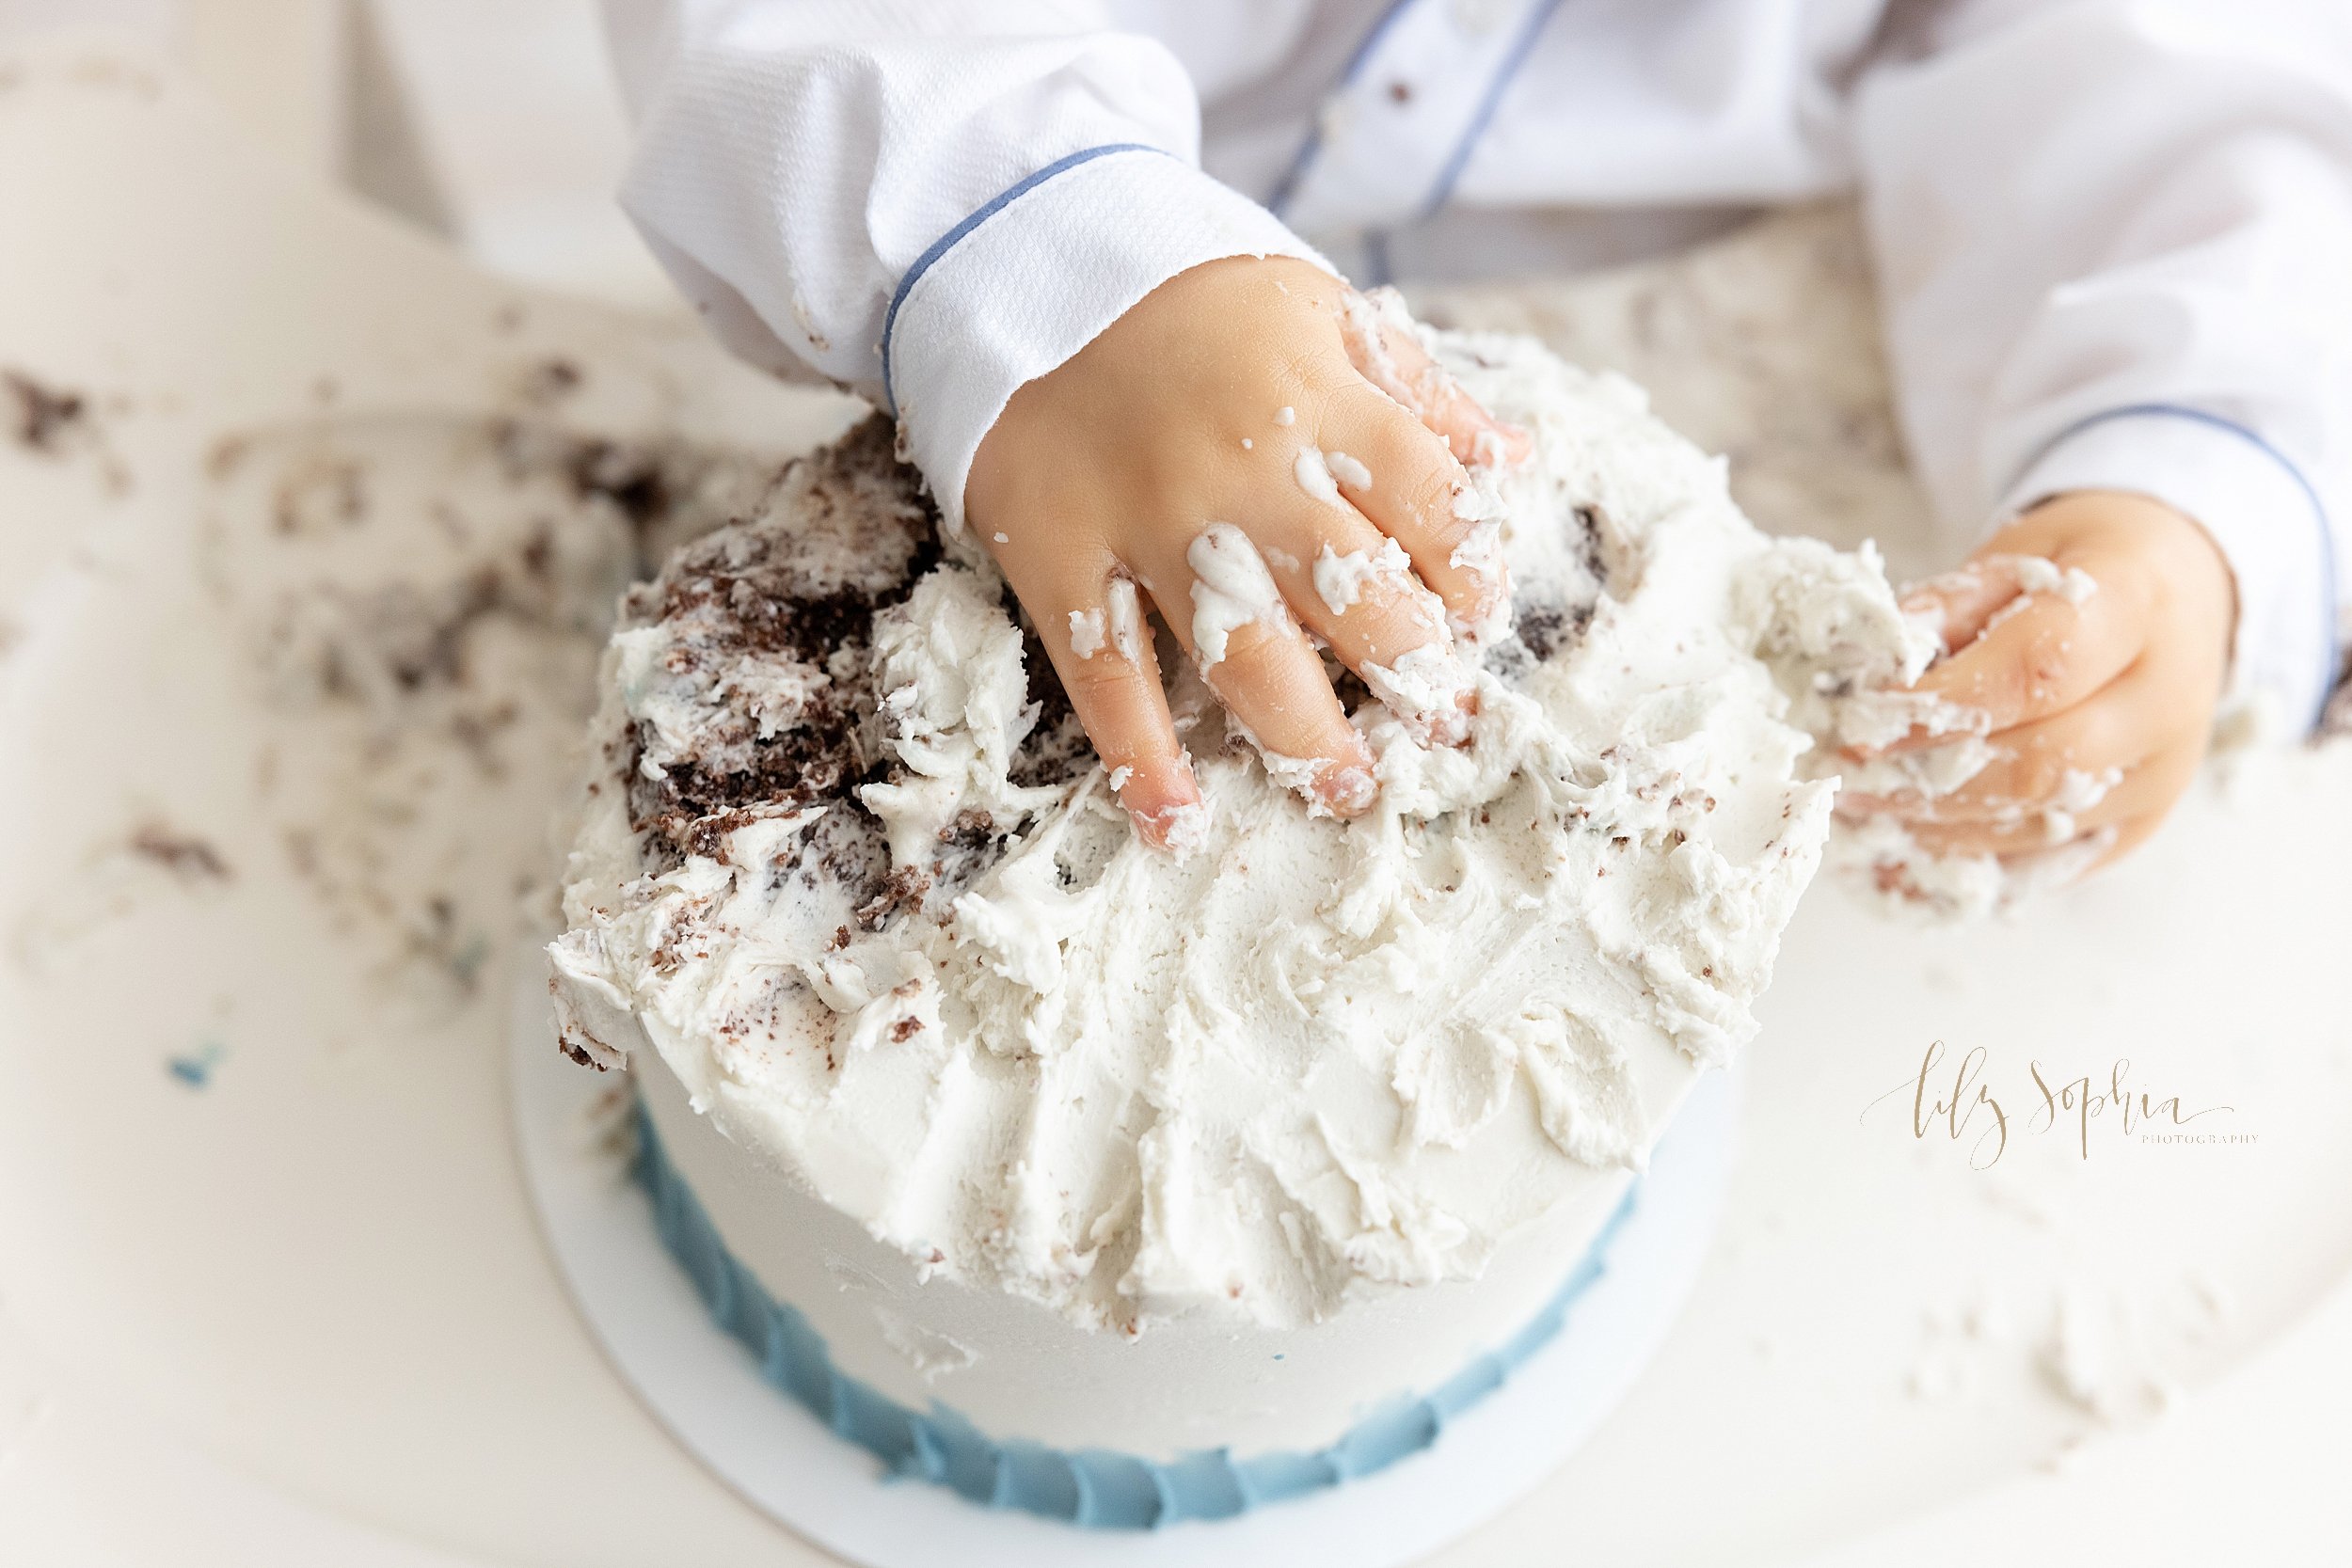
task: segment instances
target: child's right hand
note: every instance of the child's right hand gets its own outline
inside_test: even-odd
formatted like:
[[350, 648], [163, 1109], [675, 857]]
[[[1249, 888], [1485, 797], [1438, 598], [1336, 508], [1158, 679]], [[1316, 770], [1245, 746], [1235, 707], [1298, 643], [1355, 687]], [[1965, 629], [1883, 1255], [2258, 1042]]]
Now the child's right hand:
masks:
[[1524, 435], [1491, 419], [1366, 300], [1308, 262], [1268, 258], [1209, 262], [1164, 283], [1061, 367], [1018, 389], [977, 452], [965, 491], [966, 515], [1028, 611], [1125, 807], [1147, 840], [1164, 847], [1200, 799], [1187, 756], [1175, 736], [1141, 602], [1151, 603], [1279, 776], [1324, 810], [1353, 816], [1376, 798], [1371, 758], [1330, 686], [1311, 632], [1406, 722], [1435, 740], [1459, 742], [1475, 702], [1470, 674], [1454, 651], [1456, 632], [1490, 624], [1509, 594], [1499, 554], [1459, 549], [1475, 526], [1455, 509], [1468, 485], [1464, 461], [1515, 461], [1528, 450]]

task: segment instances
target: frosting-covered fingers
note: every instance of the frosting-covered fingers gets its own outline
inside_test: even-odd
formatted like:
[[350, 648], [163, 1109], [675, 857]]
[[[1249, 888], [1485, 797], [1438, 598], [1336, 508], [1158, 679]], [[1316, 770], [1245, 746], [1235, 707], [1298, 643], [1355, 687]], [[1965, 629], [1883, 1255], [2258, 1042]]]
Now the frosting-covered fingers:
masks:
[[2036, 853], [2145, 820], [2160, 820], [2192, 779], [2202, 754], [2202, 746], [2175, 745], [2127, 769], [2110, 768], [2094, 774], [2078, 770], [2057, 793], [2031, 803], [2020, 802], [1994, 816], [1964, 820], [1914, 817], [1906, 824], [1913, 836], [1935, 854], [1987, 853], [2008, 856]]
[[1330, 466], [1337, 494], [1402, 547], [1422, 581], [1442, 600], [1452, 630], [1474, 643], [1502, 634], [1507, 623], [1510, 585], [1500, 540], [1500, 519], [1487, 515], [1487, 507], [1444, 442], [1362, 382], [1335, 394], [1318, 420], [1318, 437], [1328, 451], [1343, 451], [1349, 461]]
[[1454, 456], [1462, 463], [1517, 464], [1532, 452], [1532, 440], [1526, 432], [1488, 415], [1423, 348], [1401, 297], [1393, 289], [1382, 288], [1360, 293], [1345, 290], [1339, 294], [1338, 318], [1348, 353], [1359, 372], [1449, 446]]
[[[1456, 746], [1466, 740], [1476, 708], [1476, 688], [1470, 669], [1455, 653], [1444, 605], [1417, 576], [1412, 562], [1399, 544], [1372, 526], [1327, 479], [1295, 501], [1273, 507], [1252, 526], [1262, 557], [1295, 615], [1402, 721], [1426, 742]], [[1301, 466], [1325, 464], [1361, 479], [1361, 464], [1344, 451], [1307, 448], [1298, 454]]]
[[1197, 843], [1206, 825], [1205, 809], [1188, 757], [1176, 737], [1160, 676], [1153, 641], [1135, 583], [1123, 574], [1105, 573], [1095, 594], [1039, 617], [1039, 633], [1120, 800], [1147, 843], [1180, 852]]
[[2000, 821], [2046, 806], [2077, 813], [2150, 757], [2187, 738], [2169, 682], [2143, 661], [2090, 700], [2055, 716], [2023, 724], [1989, 737], [1982, 746], [1982, 763], [1968, 777], [1931, 799], [1860, 795], [1840, 800], [1840, 811], [1890, 810], [1928, 821]]
[[2098, 581], [2079, 565], [2063, 565], [2042, 557], [1994, 551], [1976, 557], [1955, 569], [1907, 586], [1901, 597], [1901, 609], [1930, 624], [1939, 634], [1947, 653], [1964, 649], [1978, 639], [1995, 616], [2022, 596], [2052, 592], [2076, 605], [2086, 602], [2098, 591]]
[[[2062, 712], [2090, 698], [2129, 668], [2143, 649], [2142, 620], [2115, 595], [2092, 592], [2074, 598], [2066, 578], [2047, 562], [2038, 562], [2055, 580], [2043, 587], [2027, 582], [1982, 616], [1971, 639], [1923, 674], [1914, 689], [1983, 715], [1987, 732], [1997, 732]], [[1915, 734], [1893, 749], [1932, 745], [1937, 737]]]
[[1350, 817], [1369, 808], [1378, 795], [1371, 757], [1332, 690], [1322, 660], [1307, 641], [1258, 548], [1238, 526], [1214, 521], [1192, 539], [1182, 560], [1156, 564], [1150, 580], [1155, 601], [1242, 734], [1256, 747], [1271, 777], [1301, 794], [1312, 809]]
[[2102, 831], [2108, 835], [2106, 848], [2099, 854], [2092, 870], [2108, 865], [2141, 844], [2161, 826], [2169, 813], [2168, 808], [2139, 817], [2116, 823]]

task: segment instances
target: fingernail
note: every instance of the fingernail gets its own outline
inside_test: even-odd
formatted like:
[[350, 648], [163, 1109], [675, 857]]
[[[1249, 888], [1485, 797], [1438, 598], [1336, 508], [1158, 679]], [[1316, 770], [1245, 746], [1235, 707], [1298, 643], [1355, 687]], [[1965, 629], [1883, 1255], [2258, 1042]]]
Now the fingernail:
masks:
[[1480, 432], [1474, 443], [1475, 452], [1472, 460], [1487, 467], [1515, 467], [1532, 456], [1534, 445], [1532, 434], [1525, 427], [1490, 418], [1491, 428]]
[[1329, 767], [1316, 777], [1314, 793], [1336, 816], [1354, 817], [1368, 811], [1378, 796], [1377, 782], [1369, 767], [1349, 763]]
[[1139, 834], [1150, 847], [1168, 853], [1181, 862], [1206, 844], [1211, 814], [1204, 800], [1197, 800], [1170, 803], [1148, 812], [1130, 810], [1130, 817]]
[[1206, 845], [1211, 815], [1204, 800], [1165, 807], [1157, 816], [1148, 840], [1181, 863]]
[[1150, 846], [1184, 859], [1205, 843], [1211, 816], [1186, 756], [1161, 763], [1114, 769], [1110, 781], [1139, 836]]

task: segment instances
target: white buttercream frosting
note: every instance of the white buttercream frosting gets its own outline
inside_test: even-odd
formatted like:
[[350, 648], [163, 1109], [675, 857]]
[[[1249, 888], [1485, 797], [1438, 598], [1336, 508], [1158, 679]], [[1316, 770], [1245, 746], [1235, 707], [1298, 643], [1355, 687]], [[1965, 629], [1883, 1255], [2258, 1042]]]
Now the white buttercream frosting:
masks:
[[[1516, 470], [1479, 469], [1460, 510], [1481, 523], [1463, 558], [1513, 581], [1518, 619], [1453, 673], [1406, 656], [1384, 678], [1426, 702], [1470, 682], [1477, 708], [1462, 746], [1428, 745], [1378, 701], [1355, 709], [1382, 792], [1362, 818], [1313, 816], [1180, 670], [1170, 694], [1204, 797], [1179, 857], [1142, 845], [1092, 765], [1022, 768], [1043, 738], [1007, 594], [985, 561], [943, 560], [821, 669], [805, 650], [716, 647], [668, 611], [717, 551], [786, 553], [794, 519], [779, 512], [725, 531], [630, 602], [607, 661], [602, 771], [587, 802], [553, 959], [560, 1022], [572, 1049], [599, 1059], [650, 1044], [719, 1130], [933, 1272], [1044, 1303], [1078, 1323], [1136, 1332], [1164, 1314], [1201, 1310], [1273, 1326], [1315, 1322], [1360, 1291], [1473, 1277], [1503, 1239], [1643, 1156], [1659, 1129], [1638, 1085], [1680, 1082], [1744, 1042], [1784, 926], [1822, 853], [1833, 789], [1807, 754], [1867, 688], [1916, 672], [1932, 641], [1899, 613], [1874, 560], [1761, 536], [1729, 501], [1722, 468], [1654, 420], [1629, 382], [1576, 372], [1528, 340], [1430, 337], [1472, 396], [1534, 434], [1535, 456]], [[753, 750], [820, 675], [847, 691], [857, 657], [873, 698], [853, 727], [866, 784], [726, 803], [686, 824], [645, 807], [646, 793], [685, 786], [628, 774], [694, 749], [696, 727]], [[1281, 610], [1257, 554], [1207, 528], [1195, 546], [1194, 638], [1205, 665], [1232, 628]], [[683, 688], [633, 673], [695, 664]], [[1112, 641], [1140, 635], [1111, 601]]]
[[1347, 504], [1340, 492], [1325, 455], [1319, 449], [1310, 446], [1300, 449], [1294, 460], [1294, 475], [1300, 488], [1313, 499], [1334, 507]]
[[1134, 583], [1124, 577], [1114, 577], [1106, 588], [1105, 610], [1108, 619], [1110, 644], [1121, 659], [1131, 664], [1140, 662], [1145, 635], [1138, 595]]
[[1393, 538], [1384, 538], [1376, 551], [1357, 550], [1342, 554], [1328, 545], [1323, 546], [1312, 567], [1312, 580], [1319, 597], [1333, 615], [1342, 615], [1362, 599], [1367, 584], [1385, 583], [1400, 587], [1409, 582], [1412, 572], [1410, 560]]
[[1359, 490], [1371, 490], [1374, 482], [1370, 469], [1364, 463], [1343, 451], [1332, 451], [1324, 455], [1329, 472], [1339, 483]]
[[1256, 546], [1240, 528], [1229, 523], [1212, 522], [1189, 544], [1186, 559], [1196, 578], [1190, 592], [1194, 606], [1191, 626], [1195, 656], [1204, 671], [1225, 659], [1231, 634], [1255, 623], [1279, 630], [1292, 626], [1288, 608]]

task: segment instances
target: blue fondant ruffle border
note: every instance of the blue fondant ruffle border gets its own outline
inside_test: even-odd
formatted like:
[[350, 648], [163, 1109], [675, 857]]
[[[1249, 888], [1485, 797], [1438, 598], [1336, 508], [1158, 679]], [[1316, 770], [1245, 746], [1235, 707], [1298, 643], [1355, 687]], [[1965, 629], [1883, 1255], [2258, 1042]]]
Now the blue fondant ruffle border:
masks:
[[869, 1450], [898, 1474], [943, 1484], [984, 1507], [1016, 1509], [1089, 1528], [1147, 1530], [1189, 1519], [1218, 1519], [1371, 1474], [1435, 1443], [1449, 1422], [1486, 1395], [1559, 1332], [1570, 1306], [1602, 1275], [1606, 1249], [1633, 1210], [1634, 1190], [1627, 1196], [1555, 1294], [1525, 1327], [1427, 1394], [1401, 1399], [1360, 1421], [1332, 1446], [1313, 1452], [1273, 1452], [1240, 1459], [1220, 1449], [1160, 1462], [1105, 1449], [1060, 1450], [1031, 1442], [990, 1438], [957, 1412], [935, 1402], [928, 1412], [913, 1411], [834, 1368], [823, 1339], [796, 1307], [774, 1300], [757, 1279], [728, 1252], [698, 1200], [665, 1154], [650, 1120], [640, 1107], [635, 1174], [652, 1199], [659, 1233], [720, 1325], [752, 1353], [766, 1382], [795, 1399], [839, 1435]]

